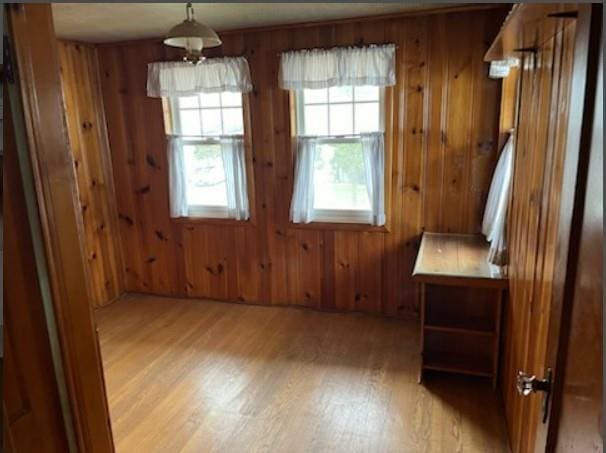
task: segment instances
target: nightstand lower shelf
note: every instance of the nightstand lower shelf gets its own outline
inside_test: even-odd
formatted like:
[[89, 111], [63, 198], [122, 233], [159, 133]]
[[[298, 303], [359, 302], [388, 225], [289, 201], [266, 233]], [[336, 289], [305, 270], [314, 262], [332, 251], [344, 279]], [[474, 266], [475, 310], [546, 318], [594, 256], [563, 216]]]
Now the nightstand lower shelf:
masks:
[[462, 355], [457, 355], [445, 353], [429, 353], [425, 352], [423, 356], [422, 368], [426, 370], [431, 370], [449, 372], [478, 376], [489, 377], [493, 377], [493, 365], [490, 359], [485, 359]]

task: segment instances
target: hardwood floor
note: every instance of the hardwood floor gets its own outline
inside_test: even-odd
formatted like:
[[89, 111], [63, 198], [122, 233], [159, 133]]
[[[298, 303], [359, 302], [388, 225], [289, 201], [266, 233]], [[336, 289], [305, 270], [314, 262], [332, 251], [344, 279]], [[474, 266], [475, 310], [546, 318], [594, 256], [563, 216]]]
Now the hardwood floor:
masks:
[[335, 314], [296, 309], [249, 306], [214, 302], [127, 295], [117, 302], [96, 311], [117, 453], [162, 452], [346, 452], [509, 452], [497, 393], [490, 390], [490, 381], [442, 375], [429, 376], [424, 387], [416, 383], [419, 358], [417, 323], [351, 314]]

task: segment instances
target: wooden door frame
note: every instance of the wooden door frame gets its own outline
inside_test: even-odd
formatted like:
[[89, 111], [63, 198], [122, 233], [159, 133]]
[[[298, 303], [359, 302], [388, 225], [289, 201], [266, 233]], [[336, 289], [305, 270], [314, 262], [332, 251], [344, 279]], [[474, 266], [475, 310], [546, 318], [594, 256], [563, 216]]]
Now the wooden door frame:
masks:
[[47, 266], [49, 271], [51, 292], [71, 413], [78, 452], [113, 452], [114, 450], [99, 344], [91, 304], [91, 292], [83, 244], [83, 226], [78, 200], [74, 166], [67, 131], [61, 84], [58, 52], [50, 4], [9, 4], [7, 10], [15, 75], [19, 84], [30, 164], [35, 188]]
[[538, 423], [534, 448], [535, 452], [554, 451], [561, 405], [567, 349], [571, 320], [583, 217], [584, 201], [591, 144], [596, 83], [599, 61], [599, 49], [601, 33], [602, 4], [581, 4], [578, 11], [570, 101], [563, 179], [573, 190], [562, 190], [558, 223], [557, 251], [554, 271], [552, 303], [549, 318], [549, 324], [545, 362], [553, 373], [553, 382], [549, 405], [547, 423]]

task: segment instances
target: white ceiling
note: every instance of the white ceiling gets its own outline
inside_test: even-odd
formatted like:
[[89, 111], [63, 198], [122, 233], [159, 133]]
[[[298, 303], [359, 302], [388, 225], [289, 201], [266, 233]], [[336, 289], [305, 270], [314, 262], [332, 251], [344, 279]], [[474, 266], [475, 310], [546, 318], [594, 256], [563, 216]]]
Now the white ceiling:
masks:
[[[91, 42], [107, 42], [158, 37], [165, 35], [169, 28], [185, 18], [185, 3], [52, 3], [56, 33], [60, 38]], [[218, 31], [264, 26], [338, 19], [396, 13], [434, 8], [445, 4], [429, 3], [194, 3], [195, 18]]]

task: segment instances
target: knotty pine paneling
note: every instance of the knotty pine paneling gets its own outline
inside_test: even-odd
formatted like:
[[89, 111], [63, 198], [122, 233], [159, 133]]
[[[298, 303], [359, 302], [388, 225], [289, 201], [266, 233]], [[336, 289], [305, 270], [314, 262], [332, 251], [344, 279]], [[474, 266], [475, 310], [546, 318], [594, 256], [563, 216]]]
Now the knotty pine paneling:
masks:
[[123, 292], [123, 274], [113, 177], [98, 73], [97, 50], [90, 45], [60, 41], [58, 44], [62, 86], [70, 144], [74, 162], [84, 229], [84, 242], [86, 249], [94, 306], [102, 306], [112, 301]]
[[[417, 316], [419, 289], [410, 276], [422, 231], [477, 232], [497, 152], [500, 82], [487, 78], [488, 66], [481, 59], [497, 32], [506, 10], [486, 10], [334, 24], [321, 24], [299, 28], [258, 30], [222, 34], [223, 46], [208, 52], [208, 56], [246, 55], [251, 69], [254, 91], [249, 95], [255, 182], [253, 225], [217, 225], [201, 222], [183, 223], [169, 220], [167, 169], [161, 100], [146, 97], [146, 64], [176, 56], [159, 42], [135, 42], [100, 46], [98, 52], [115, 182], [127, 291], [228, 300], [259, 304], [308, 306], [321, 309], [368, 312], [393, 316]], [[293, 174], [288, 92], [278, 88], [279, 52], [289, 49], [382, 43], [397, 43], [397, 85], [387, 90], [386, 141], [391, 157], [389, 227], [389, 232], [375, 232], [302, 228], [289, 224], [288, 217]]]

